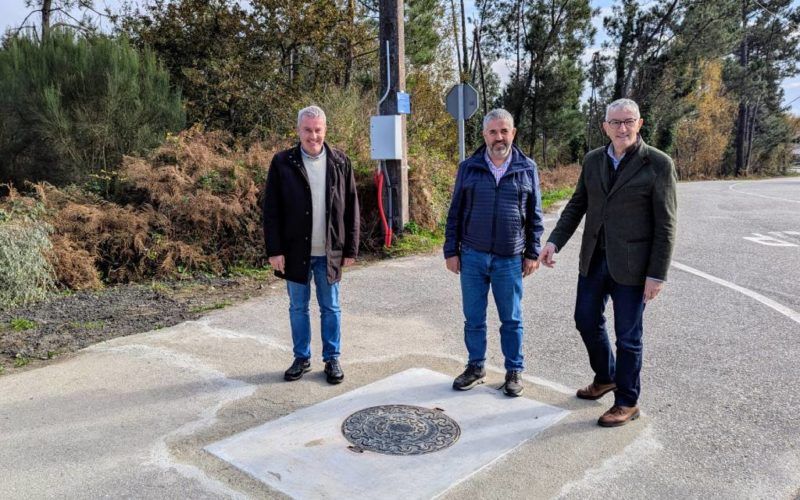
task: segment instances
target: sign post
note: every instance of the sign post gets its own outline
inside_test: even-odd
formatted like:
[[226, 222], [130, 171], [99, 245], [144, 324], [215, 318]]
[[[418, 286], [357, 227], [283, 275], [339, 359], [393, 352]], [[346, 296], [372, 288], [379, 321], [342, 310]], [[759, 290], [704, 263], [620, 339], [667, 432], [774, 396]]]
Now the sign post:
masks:
[[446, 96], [446, 110], [457, 120], [458, 132], [459, 156], [459, 163], [464, 161], [465, 157], [465, 120], [470, 118], [477, 111], [479, 104], [478, 94], [476, 89], [467, 83], [464, 83], [453, 86]]

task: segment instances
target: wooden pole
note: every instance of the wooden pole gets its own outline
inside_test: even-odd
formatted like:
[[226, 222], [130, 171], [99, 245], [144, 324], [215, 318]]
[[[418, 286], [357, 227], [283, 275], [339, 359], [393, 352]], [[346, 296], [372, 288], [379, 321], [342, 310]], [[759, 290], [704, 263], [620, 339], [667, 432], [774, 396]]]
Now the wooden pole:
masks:
[[[379, 32], [381, 86], [378, 96], [382, 96], [388, 86], [389, 92], [387, 97], [380, 106], [380, 115], [392, 115], [397, 114], [397, 91], [405, 91], [404, 15], [404, 0], [380, 0]], [[406, 116], [401, 114], [402, 160], [385, 160], [390, 179], [393, 199], [391, 217], [394, 234], [400, 234], [409, 219], [407, 147], [406, 128]], [[388, 83], [386, 67], [387, 61], [386, 41], [389, 41], [389, 62], [390, 72]]]

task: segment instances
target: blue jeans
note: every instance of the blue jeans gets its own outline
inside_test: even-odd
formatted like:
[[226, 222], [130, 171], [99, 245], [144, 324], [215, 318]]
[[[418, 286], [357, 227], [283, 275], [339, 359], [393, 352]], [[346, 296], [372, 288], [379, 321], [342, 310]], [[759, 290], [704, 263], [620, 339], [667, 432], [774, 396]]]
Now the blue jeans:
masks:
[[339, 303], [339, 283], [329, 284], [327, 278], [327, 258], [323, 256], [317, 257], [312, 256], [309, 275], [307, 283], [303, 284], [287, 281], [287, 288], [290, 301], [289, 313], [293, 344], [294, 357], [307, 360], [311, 358], [310, 342], [311, 338], [311, 328], [309, 310], [309, 304], [311, 292], [310, 282], [313, 275], [321, 319], [321, 332], [323, 351], [323, 360], [328, 361], [339, 357], [340, 353], [341, 321], [341, 313]]
[[[587, 350], [591, 367], [595, 374], [594, 382], [600, 384], [616, 382], [615, 405], [631, 407], [636, 405], [640, 392], [640, 374], [642, 363], [643, 314], [645, 306], [643, 299], [644, 286], [627, 286], [616, 283], [610, 275], [604, 251], [597, 250], [593, 256], [587, 276], [579, 276], [575, 313], [574, 318]], [[616, 361], [611, 349], [606, 328], [605, 307], [609, 297], [613, 301], [616, 341]]]
[[460, 259], [460, 276], [463, 311], [465, 317], [464, 330], [465, 343], [468, 351], [470, 364], [481, 366], [485, 363], [487, 343], [487, 325], [486, 320], [488, 301], [488, 293], [491, 288], [501, 323], [500, 332], [501, 348], [505, 358], [505, 369], [519, 371], [524, 369], [522, 349], [523, 325], [521, 301], [523, 292], [522, 275], [522, 255], [506, 257], [478, 251], [462, 244]]

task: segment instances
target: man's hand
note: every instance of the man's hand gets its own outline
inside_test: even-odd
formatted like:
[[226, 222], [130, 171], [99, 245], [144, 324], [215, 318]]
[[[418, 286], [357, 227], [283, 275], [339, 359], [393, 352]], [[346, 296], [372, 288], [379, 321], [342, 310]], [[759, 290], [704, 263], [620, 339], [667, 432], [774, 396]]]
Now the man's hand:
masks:
[[523, 278], [528, 276], [536, 271], [539, 267], [539, 261], [532, 259], [524, 258], [523, 263]]
[[279, 272], [284, 273], [285, 264], [285, 260], [283, 255], [279, 255], [277, 256], [269, 257], [269, 263], [273, 268], [275, 270]]
[[556, 247], [552, 242], [548, 242], [543, 249], [538, 258], [538, 262], [550, 268], [553, 268], [556, 262], [553, 258], [556, 252]]
[[356, 259], [354, 258], [350, 258], [346, 257], [344, 258], [343, 259], [343, 266], [346, 267], [352, 266], [355, 262]]
[[643, 299], [645, 303], [646, 303], [656, 298], [656, 297], [664, 287], [664, 282], [649, 278], [647, 278], [645, 284], [644, 295]]
[[452, 257], [446, 258], [446, 268], [450, 271], [458, 275], [460, 271], [460, 256], [454, 256]]

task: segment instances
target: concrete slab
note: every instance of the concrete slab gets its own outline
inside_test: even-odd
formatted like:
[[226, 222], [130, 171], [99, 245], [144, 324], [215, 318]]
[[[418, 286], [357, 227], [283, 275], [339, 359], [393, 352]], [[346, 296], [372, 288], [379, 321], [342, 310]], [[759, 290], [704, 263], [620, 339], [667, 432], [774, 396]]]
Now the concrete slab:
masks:
[[[439, 494], [495, 461], [568, 415], [569, 411], [526, 398], [511, 399], [484, 385], [466, 393], [451, 390], [452, 376], [419, 367], [396, 374], [209, 445], [205, 449], [274, 489], [296, 498], [362, 497], [379, 498], [424, 498]], [[461, 437], [451, 447], [426, 455], [394, 456], [370, 452], [358, 453], [348, 450], [349, 443], [341, 433], [342, 422], [354, 412], [369, 407], [388, 404], [403, 404], [442, 409], [461, 426]]]

